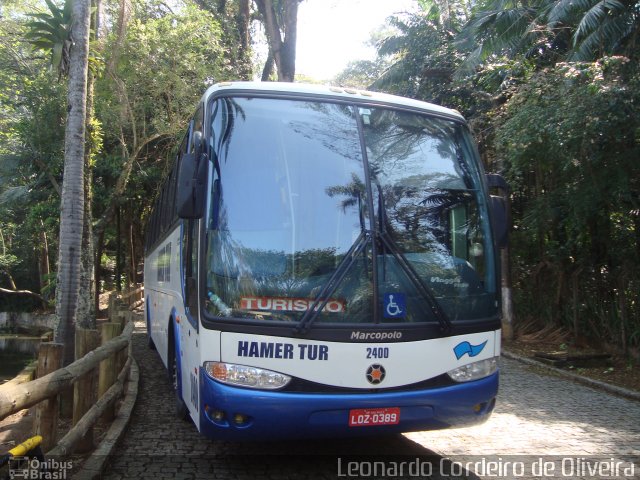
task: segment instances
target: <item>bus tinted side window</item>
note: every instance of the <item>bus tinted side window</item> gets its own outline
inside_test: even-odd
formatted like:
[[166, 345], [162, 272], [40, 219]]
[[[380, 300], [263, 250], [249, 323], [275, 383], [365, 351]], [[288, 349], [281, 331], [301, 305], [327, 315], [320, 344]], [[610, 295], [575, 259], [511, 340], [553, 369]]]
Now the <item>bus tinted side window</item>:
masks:
[[[184, 289], [186, 310], [188, 314], [188, 318], [192, 325], [197, 328], [197, 313], [198, 303], [197, 298], [198, 260], [198, 241], [199, 221], [193, 220], [184, 220], [183, 225], [182, 248], [182, 267], [184, 275]], [[194, 153], [197, 145], [194, 141], [197, 132], [203, 133], [203, 108], [201, 105], [190, 123], [190, 129], [181, 148], [180, 157], [187, 153]]]

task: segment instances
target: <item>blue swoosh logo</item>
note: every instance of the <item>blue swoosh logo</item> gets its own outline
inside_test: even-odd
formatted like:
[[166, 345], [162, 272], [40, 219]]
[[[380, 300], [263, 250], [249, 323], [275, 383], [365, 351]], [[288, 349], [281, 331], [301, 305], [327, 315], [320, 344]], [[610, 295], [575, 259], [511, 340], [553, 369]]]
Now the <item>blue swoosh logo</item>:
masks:
[[462, 358], [466, 353], [470, 357], [474, 357], [480, 354], [488, 342], [486, 341], [481, 344], [477, 345], [471, 345], [468, 341], [464, 341], [455, 346], [453, 350], [458, 360]]

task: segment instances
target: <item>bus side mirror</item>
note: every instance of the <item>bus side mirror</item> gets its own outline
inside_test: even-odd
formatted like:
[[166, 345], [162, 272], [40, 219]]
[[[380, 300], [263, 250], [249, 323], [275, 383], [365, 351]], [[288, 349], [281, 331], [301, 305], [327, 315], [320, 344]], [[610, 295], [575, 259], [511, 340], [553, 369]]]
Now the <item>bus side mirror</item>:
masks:
[[197, 219], [201, 218], [204, 212], [206, 180], [208, 159], [206, 154], [190, 153], [192, 154], [183, 154], [180, 164], [178, 176], [177, 201], [177, 206], [178, 216], [183, 219]]
[[509, 214], [508, 202], [509, 188], [507, 183], [501, 175], [493, 174], [487, 174], [486, 176], [489, 189], [498, 190], [498, 195], [490, 194], [489, 199], [489, 205], [491, 212], [491, 219], [496, 246], [500, 248], [505, 248], [508, 244]]

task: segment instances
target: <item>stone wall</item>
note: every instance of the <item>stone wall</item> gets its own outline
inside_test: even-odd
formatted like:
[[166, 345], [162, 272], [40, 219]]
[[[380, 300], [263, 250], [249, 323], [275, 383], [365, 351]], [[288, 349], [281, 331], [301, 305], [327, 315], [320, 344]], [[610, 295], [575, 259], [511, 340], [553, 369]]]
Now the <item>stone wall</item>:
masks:
[[0, 312], [0, 328], [13, 330], [19, 328], [46, 330], [53, 330], [55, 323], [55, 314], [45, 314], [18, 312]]

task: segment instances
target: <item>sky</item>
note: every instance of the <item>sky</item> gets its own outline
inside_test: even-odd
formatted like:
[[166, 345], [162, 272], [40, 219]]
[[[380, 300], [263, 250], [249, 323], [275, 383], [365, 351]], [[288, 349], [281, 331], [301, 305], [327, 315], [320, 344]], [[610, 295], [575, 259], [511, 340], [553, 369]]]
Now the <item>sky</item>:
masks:
[[329, 80], [345, 68], [350, 60], [371, 60], [375, 58], [375, 48], [366, 45], [371, 33], [384, 23], [386, 18], [395, 13], [415, 10], [416, 0], [305, 0], [299, 5], [298, 18], [298, 30], [296, 64], [296, 74], [303, 74], [318, 80]]

